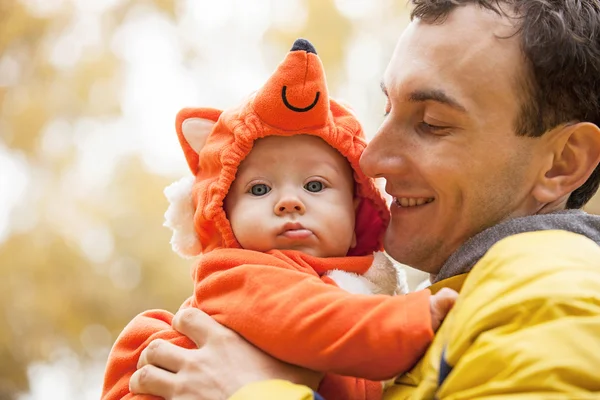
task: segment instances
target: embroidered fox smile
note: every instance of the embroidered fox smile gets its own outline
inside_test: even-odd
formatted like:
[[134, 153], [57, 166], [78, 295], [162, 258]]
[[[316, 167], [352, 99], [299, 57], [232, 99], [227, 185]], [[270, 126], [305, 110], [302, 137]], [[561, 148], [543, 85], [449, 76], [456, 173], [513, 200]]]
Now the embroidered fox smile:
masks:
[[286, 96], [287, 86], [283, 86], [282, 91], [282, 99], [285, 106], [293, 111], [298, 112], [305, 112], [309, 111], [313, 108], [315, 107], [318, 102], [320, 95], [320, 91], [317, 91], [316, 96], [312, 104], [304, 108], [299, 108], [294, 106], [289, 103]]

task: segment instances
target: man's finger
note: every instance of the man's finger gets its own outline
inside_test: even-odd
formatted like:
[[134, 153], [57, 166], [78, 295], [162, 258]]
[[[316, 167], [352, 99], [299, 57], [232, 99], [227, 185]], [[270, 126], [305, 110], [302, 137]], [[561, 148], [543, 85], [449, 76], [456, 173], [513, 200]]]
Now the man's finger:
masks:
[[130, 377], [129, 388], [130, 392], [134, 394], [150, 394], [166, 398], [171, 398], [175, 390], [174, 386], [175, 378], [174, 374], [168, 371], [156, 367], [152, 365], [146, 365], [139, 369]]
[[140, 355], [137, 366], [138, 370], [145, 365], [150, 364], [171, 372], [178, 372], [181, 368], [185, 361], [185, 349], [161, 339], [155, 339], [144, 349]]
[[193, 341], [199, 349], [207, 342], [207, 340], [211, 335], [223, 329], [223, 327], [216, 322], [207, 314], [196, 308], [187, 308], [177, 312], [172, 321], [172, 327]]
[[447, 314], [454, 305], [459, 296], [457, 292], [451, 289], [447, 288], [443, 288], [435, 295], [438, 299], [438, 304], [442, 311]]

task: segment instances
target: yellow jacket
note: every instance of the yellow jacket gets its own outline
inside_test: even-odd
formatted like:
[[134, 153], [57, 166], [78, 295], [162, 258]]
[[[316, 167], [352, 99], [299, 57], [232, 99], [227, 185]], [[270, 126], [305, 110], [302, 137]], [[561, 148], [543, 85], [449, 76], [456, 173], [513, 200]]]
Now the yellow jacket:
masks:
[[[437, 334], [428, 352], [411, 371], [399, 377], [385, 391], [384, 400], [425, 399], [453, 400], [466, 399], [490, 400], [511, 399], [600, 399], [600, 246], [583, 236], [563, 231], [554, 230], [518, 234], [502, 240], [492, 247], [467, 275], [456, 276], [440, 282], [432, 287], [433, 291], [446, 286], [461, 289], [460, 298]], [[307, 400], [315, 398], [311, 389], [281, 381], [268, 381], [248, 385], [236, 393], [230, 400], [278, 399], [285, 400]]]

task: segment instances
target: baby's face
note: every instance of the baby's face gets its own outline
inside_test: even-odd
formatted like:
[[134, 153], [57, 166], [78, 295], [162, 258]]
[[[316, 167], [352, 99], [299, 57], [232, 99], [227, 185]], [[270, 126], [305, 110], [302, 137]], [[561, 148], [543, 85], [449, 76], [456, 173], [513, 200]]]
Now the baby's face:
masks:
[[350, 248], [355, 245], [355, 226], [354, 183], [352, 170], [347, 160], [336, 150], [318, 137], [306, 135], [298, 135], [290, 137], [270, 136], [256, 141], [252, 150], [240, 165], [235, 179], [225, 200], [225, 210], [236, 238], [243, 248], [263, 252], [274, 249], [298, 250], [319, 257], [345, 256]]

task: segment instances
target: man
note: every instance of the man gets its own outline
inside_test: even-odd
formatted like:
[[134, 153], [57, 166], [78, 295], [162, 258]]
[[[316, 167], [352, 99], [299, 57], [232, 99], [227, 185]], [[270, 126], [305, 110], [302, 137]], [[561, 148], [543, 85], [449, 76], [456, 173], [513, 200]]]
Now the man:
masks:
[[[386, 391], [385, 399], [599, 398], [600, 382], [596, 366], [600, 365], [600, 218], [579, 211], [598, 189], [600, 175], [600, 6], [597, 0], [413, 0], [413, 20], [400, 38], [381, 85], [387, 98], [386, 119], [362, 157], [361, 166], [368, 175], [387, 179], [386, 191], [394, 197], [385, 246], [391, 257], [432, 274], [432, 292], [446, 286], [462, 290], [460, 299], [443, 324], [427, 354], [411, 373], [398, 377]], [[320, 375], [281, 363], [266, 356], [205, 315], [189, 310], [177, 316], [173, 326], [197, 342], [199, 350], [183, 350], [157, 341], [140, 357], [139, 369], [130, 382], [135, 393], [152, 393], [170, 399], [256, 398], [313, 399], [311, 390], [294, 382], [316, 388]]]

